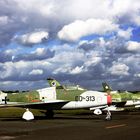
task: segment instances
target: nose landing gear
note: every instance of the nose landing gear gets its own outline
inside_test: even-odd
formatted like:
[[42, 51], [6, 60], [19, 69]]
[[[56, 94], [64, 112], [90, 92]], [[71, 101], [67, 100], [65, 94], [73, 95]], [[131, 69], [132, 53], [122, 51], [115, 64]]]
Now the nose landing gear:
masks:
[[111, 113], [108, 107], [107, 108], [107, 112], [105, 120], [109, 121], [110, 120], [112, 119]]

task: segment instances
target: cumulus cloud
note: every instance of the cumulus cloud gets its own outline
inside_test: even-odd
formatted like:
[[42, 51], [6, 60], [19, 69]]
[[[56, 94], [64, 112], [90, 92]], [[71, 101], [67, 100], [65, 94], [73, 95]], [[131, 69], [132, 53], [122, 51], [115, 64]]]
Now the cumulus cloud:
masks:
[[1, 58], [0, 56], [0, 62], [3, 63], [8, 61], [12, 61], [13, 56], [18, 52], [18, 49], [9, 49], [2, 51], [0, 49], [0, 54]]
[[[50, 62], [56, 63], [58, 66], [53, 72], [54, 74], [58, 74], [59, 75], [61, 73], [69, 75], [73, 75], [80, 74], [84, 73], [84, 76], [86, 72], [88, 73], [92, 66], [93, 67], [95, 68], [102, 60], [102, 56], [97, 52], [89, 52], [86, 54], [82, 51], [78, 49], [78, 47], [77, 45], [77, 49], [73, 48], [72, 49], [70, 45], [68, 50], [68, 48], [65, 49], [67, 50], [66, 52], [62, 45], [63, 51], [59, 52], [59, 54], [56, 53], [55, 57], [52, 59], [50, 59]], [[63, 67], [60, 66], [63, 65]]]
[[12, 90], [17, 90], [24, 91], [22, 90], [26, 91], [30, 89], [30, 90], [34, 90], [47, 87], [48, 86], [50, 86], [46, 84], [46, 80], [40, 80], [38, 81], [1, 81], [1, 87], [0, 85], [1, 89], [2, 90], [6, 90], [7, 91], [11, 90], [11, 87], [16, 87]]
[[115, 63], [114, 61], [113, 65], [109, 70], [109, 71], [112, 75], [116, 75], [120, 76], [121, 75], [129, 75], [129, 71], [128, 73], [129, 68], [126, 64], [120, 63]]
[[64, 26], [58, 33], [58, 37], [63, 40], [70, 41], [76, 41], [80, 39], [81, 37], [93, 34], [102, 35], [106, 33], [112, 32], [118, 30], [118, 25], [113, 23], [112, 22], [108, 20], [94, 19], [89, 19], [85, 21], [79, 20], [74, 21], [74, 22]]
[[83, 72], [84, 67], [82, 65], [81, 67], [77, 66], [73, 69], [72, 70], [70, 73], [73, 74], [78, 74], [82, 72]]
[[129, 51], [136, 52], [140, 52], [140, 43], [135, 41], [129, 41], [126, 43], [127, 47], [128, 52]]
[[[55, 0], [28, 0], [28, 3], [24, 0], [0, 0], [0, 24], [1, 28], [0, 33], [0, 57], [1, 55], [0, 64], [0, 82], [1, 80], [0, 88], [11, 89], [17, 88], [24, 89], [23, 85], [29, 88], [34, 88], [42, 85], [46, 85], [46, 81], [42, 82], [32, 82], [35, 80], [39, 81], [50, 76], [54, 77], [62, 81], [68, 80], [72, 83], [75, 82], [88, 88], [96, 88], [100, 89], [102, 80], [103, 81], [109, 80], [118, 90], [119, 88], [126, 89], [139, 89], [139, 77], [140, 65], [139, 61], [140, 57], [139, 52], [139, 46], [138, 35], [140, 23], [140, 0], [104, 0], [106, 1], [98, 0], [88, 0], [84, 1], [80, 0], [69, 0], [65, 1]], [[17, 43], [13, 42], [17, 40]]]
[[55, 51], [53, 50], [48, 49], [41, 47], [43, 48], [38, 48], [31, 52], [27, 52], [21, 53], [22, 51], [22, 49], [9, 49], [2, 51], [0, 51], [0, 55], [1, 57], [0, 62], [3, 63], [12, 61], [13, 62], [24, 60], [25, 61], [30, 61], [41, 60], [48, 59], [54, 57], [55, 53]]
[[89, 59], [85, 62], [85, 66], [89, 67], [90, 66], [95, 66], [99, 64], [101, 62], [102, 58], [101, 56], [91, 56], [90, 58], [86, 58]]
[[[86, 52], [75, 48], [65, 44], [66, 45], [57, 46], [52, 49], [56, 48], [56, 52], [55, 56], [50, 59], [44, 60], [24, 61], [19, 61], [11, 63], [12, 62], [1, 63], [0, 66], [0, 71], [2, 74], [0, 78], [3, 81], [7, 80], [5, 81], [13, 80], [18, 82], [19, 81], [28, 81], [28, 83], [32, 83], [29, 81], [45, 79], [49, 76], [53, 76], [59, 80], [59, 79], [63, 81], [68, 79], [72, 84], [74, 81], [78, 81], [75, 83], [85, 86], [89, 88], [93, 88], [96, 86], [92, 83], [96, 82], [99, 83], [98, 86], [101, 87], [101, 81], [103, 81], [106, 79], [111, 79], [112, 76], [117, 76], [117, 80], [118, 79], [122, 78], [121, 79], [122, 82], [133, 78], [129, 76], [134, 76], [137, 70], [138, 72], [139, 70], [139, 63], [138, 65], [139, 56], [127, 57], [124, 55], [120, 56], [120, 58], [116, 57], [109, 56], [107, 60], [105, 55], [102, 55], [106, 52], [100, 53], [100, 51], [99, 50], [93, 51], [88, 51]], [[41, 51], [42, 50], [38, 49], [33, 52], [38, 52], [39, 55]], [[135, 66], [134, 64], [134, 60], [137, 62]], [[85, 80], [84, 84], [81, 79]], [[115, 61], [112, 66], [111, 65], [113, 61]], [[89, 83], [89, 80], [91, 84], [86, 84]], [[125, 88], [128, 85], [126, 84]], [[120, 81], [118, 80], [118, 84]], [[115, 84], [117, 84], [116, 80]], [[128, 77], [129, 79], [125, 78]], [[135, 78], [137, 78], [136, 75]]]
[[39, 69], [35, 69], [33, 70], [28, 74], [31, 75], [39, 75], [43, 74], [43, 70]]
[[129, 53], [133, 54], [136, 53], [136, 54], [140, 52], [140, 42], [136, 41], [130, 41], [132, 40], [129, 41], [119, 40], [114, 42], [116, 42], [116, 44], [119, 43], [117, 47], [115, 48], [115, 52], [118, 53]]
[[41, 60], [43, 61], [32, 61], [34, 62], [26, 61], [22, 61], [14, 62], [14, 63], [12, 62], [0, 63], [0, 70], [1, 74], [0, 76], [0, 80], [11, 81], [11, 80], [16, 81], [32, 81], [38, 79], [38, 80], [41, 79], [46, 79], [47, 75], [50, 75], [52, 68], [50, 68], [51, 64], [50, 63], [45, 61], [46, 60]]
[[140, 73], [136, 73], [138, 74], [134, 74], [134, 76], [140, 78]]
[[49, 36], [48, 32], [44, 31], [36, 31], [38, 32], [33, 32], [21, 35], [22, 36], [15, 36], [14, 39], [15, 40], [19, 43], [21, 43], [23, 45], [32, 45], [42, 43], [43, 41], [48, 39], [48, 34]]
[[107, 0], [103, 2], [102, 0], [89, 0], [85, 1], [77, 0], [78, 1], [73, 0], [69, 0], [60, 2], [61, 1], [55, 0], [39, 0], [41, 1], [35, 0], [29, 0], [28, 3], [26, 1], [22, 0], [23, 1], [15, 0], [12, 1], [8, 0], [1, 0], [0, 5], [0, 9], [2, 23], [6, 23], [0, 32], [3, 37], [0, 38], [1, 46], [4, 44], [10, 43], [13, 36], [24, 31], [28, 32], [32, 30], [43, 28], [44, 29], [49, 29], [49, 32], [54, 36], [64, 25], [68, 25], [74, 21], [78, 19], [82, 21], [86, 21], [89, 19], [95, 19], [108, 20], [114, 23], [125, 24], [129, 25], [130, 24], [134, 24], [138, 26], [140, 25], [140, 17], [139, 13], [140, 9], [140, 1], [138, 0], [133, 1], [133, 0], [126, 0], [122, 2], [122, 0], [118, 0], [114, 1]]
[[0, 16], [0, 24], [1, 26], [7, 24], [8, 22], [8, 16]]
[[55, 53], [55, 51], [53, 50], [48, 49], [44, 48], [37, 48], [36, 50], [29, 53], [17, 54], [19, 55], [14, 56], [13, 62], [14, 61], [21, 61], [19, 60], [30, 61], [41, 60], [48, 59], [54, 57]]
[[107, 44], [105, 40], [103, 39], [105, 38], [100, 37], [100, 38], [93, 40], [89, 41], [87, 40], [83, 40], [79, 42], [79, 46], [78, 47], [79, 49], [83, 49], [85, 51], [97, 50], [98, 48], [101, 49], [105, 49], [105, 48]]
[[131, 28], [126, 29], [128, 30], [119, 30], [118, 32], [118, 36], [119, 36], [125, 39], [130, 39], [130, 38], [132, 35], [132, 30], [134, 29]]

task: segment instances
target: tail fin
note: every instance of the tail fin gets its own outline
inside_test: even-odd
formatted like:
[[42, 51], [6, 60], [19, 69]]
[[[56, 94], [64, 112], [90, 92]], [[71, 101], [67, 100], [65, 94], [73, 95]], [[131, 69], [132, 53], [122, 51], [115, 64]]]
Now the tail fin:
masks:
[[107, 92], [109, 95], [112, 90], [110, 86], [105, 82], [103, 83], [102, 84], [104, 92]]
[[58, 89], [65, 89], [63, 85], [61, 85], [58, 81], [53, 78], [48, 78], [47, 80], [51, 88], [52, 87], [56, 87]]
[[59, 82], [52, 78], [48, 78], [47, 80], [51, 88], [52, 87], [57, 87], [61, 86]]

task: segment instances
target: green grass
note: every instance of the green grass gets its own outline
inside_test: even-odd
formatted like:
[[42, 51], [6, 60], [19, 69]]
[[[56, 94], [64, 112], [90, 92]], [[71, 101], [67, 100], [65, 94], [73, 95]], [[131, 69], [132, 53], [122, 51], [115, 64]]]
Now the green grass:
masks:
[[[17, 117], [22, 117], [22, 116], [25, 111], [25, 109], [21, 108], [13, 107], [9, 107], [7, 108], [0, 108], [0, 118], [4, 118]], [[79, 109], [75, 110], [56, 110], [54, 111], [56, 115], [57, 114], [65, 114], [69, 115], [74, 114], [72, 115], [86, 114], [90, 114], [91, 112], [92, 111], [82, 109]], [[36, 116], [45, 116], [45, 114], [46, 110], [30, 109], [31, 112]]]
[[[22, 108], [12, 107], [8, 107], [10, 108], [0, 108], [0, 115], [1, 119], [3, 117], [22, 117], [23, 114], [26, 110]], [[40, 110], [30, 109], [31, 113], [32, 111], [34, 115], [37, 116], [44, 116], [44, 112], [43, 114], [44, 111]]]
[[55, 113], [58, 114], [62, 114], [75, 115], [87, 114], [91, 114], [93, 112], [91, 111], [87, 109], [88, 110], [84, 109], [77, 109], [75, 110], [56, 110]]

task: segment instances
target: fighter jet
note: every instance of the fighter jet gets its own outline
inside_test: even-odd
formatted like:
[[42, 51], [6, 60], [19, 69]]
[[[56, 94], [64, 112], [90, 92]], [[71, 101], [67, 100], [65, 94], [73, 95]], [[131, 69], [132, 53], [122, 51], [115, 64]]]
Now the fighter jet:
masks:
[[[109, 109], [111, 111], [123, 111], [126, 107], [130, 107], [139, 108], [140, 106], [140, 94], [137, 94], [137, 95], [130, 92], [127, 92], [113, 91], [111, 87], [105, 82], [103, 84], [102, 82], [103, 92], [109, 94], [107, 95], [111, 95], [112, 98], [112, 102], [113, 104], [107, 108], [103, 109], [103, 111], [107, 111]], [[67, 88], [70, 86], [62, 85], [55, 79], [53, 78], [49, 78], [47, 79], [50, 86], [52, 86], [56, 85], [56, 88], [59, 94], [59, 98], [60, 96], [61, 98], [69, 100], [72, 99], [72, 95], [74, 94], [76, 95], [80, 95], [82, 92], [83, 91], [75, 88], [71, 89]], [[66, 94], [67, 95], [60, 94], [62, 93], [65, 92]], [[82, 89], [86, 91], [86, 89], [82, 88]]]
[[104, 92], [106, 92], [110, 95], [112, 96], [112, 101], [115, 105], [113, 106], [112, 104], [109, 108], [110, 110], [115, 111], [115, 110], [118, 111], [122, 111], [126, 108], [124, 107], [130, 107], [139, 108], [140, 106], [140, 95], [138, 95], [140, 94], [136, 95], [130, 92], [124, 92], [112, 91], [112, 88], [105, 82], [103, 83], [102, 84]]
[[122, 101], [115, 95], [119, 93], [113, 92], [109, 85], [106, 83], [103, 84], [104, 90], [103, 92], [96, 91], [82, 90], [76, 89], [72, 90], [68, 90], [65, 86], [60, 84], [59, 82], [52, 78], [48, 78], [48, 81], [51, 87], [47, 88], [40, 89], [33, 91], [21, 93], [8, 94], [0, 101], [4, 104], [0, 106], [1, 107], [14, 107], [12, 106], [18, 107], [27, 108], [25, 113], [23, 115], [23, 119], [27, 120], [34, 119], [34, 117], [33, 113], [28, 110], [31, 109], [42, 109], [46, 110], [46, 117], [48, 118], [52, 118], [54, 114], [54, 110], [76, 109], [87, 109], [92, 110], [94, 114], [98, 115], [102, 114], [102, 111], [106, 110], [107, 114], [106, 119], [109, 120], [111, 119], [111, 114], [112, 108], [116, 110], [116, 108], [130, 105], [130, 106], [135, 105], [135, 107], [140, 105], [140, 103], [139, 102], [135, 102], [131, 103], [129, 99], [130, 98], [125, 98], [125, 103], [124, 101], [124, 97]]
[[[33, 114], [29, 109], [39, 109], [46, 110], [46, 117], [48, 118], [52, 118], [54, 115], [54, 110], [82, 109], [88, 109], [92, 111], [93, 111], [94, 114], [98, 115], [102, 114], [102, 109], [107, 108], [111, 105], [112, 101], [112, 99], [110, 95], [106, 93], [102, 92], [88, 90], [80, 92], [74, 93], [72, 95], [68, 94], [63, 93], [65, 92], [59, 93], [59, 95], [63, 95], [66, 99], [61, 99], [62, 96], [58, 96], [57, 93], [56, 87], [61, 85], [57, 85], [57, 82], [53, 82], [55, 83], [52, 83], [52, 87], [45, 88], [36, 90], [34, 93], [24, 93], [10, 95], [5, 97], [3, 104], [0, 105], [0, 107], [17, 107], [26, 108], [26, 112], [24, 113], [22, 118], [26, 120], [30, 120], [34, 119], [34, 115]], [[12, 103], [10, 99], [14, 101], [12, 96], [16, 96], [25, 98], [29, 99], [29, 103], [27, 99], [26, 102], [22, 102], [22, 100], [17, 101]], [[111, 114], [109, 110], [107, 110], [107, 114], [106, 119], [109, 120], [111, 119]], [[10, 101], [8, 104], [7, 100], [9, 100]], [[70, 100], [69, 97], [69, 96], [71, 96]], [[34, 94], [34, 96], [30, 96], [33, 95]]]

